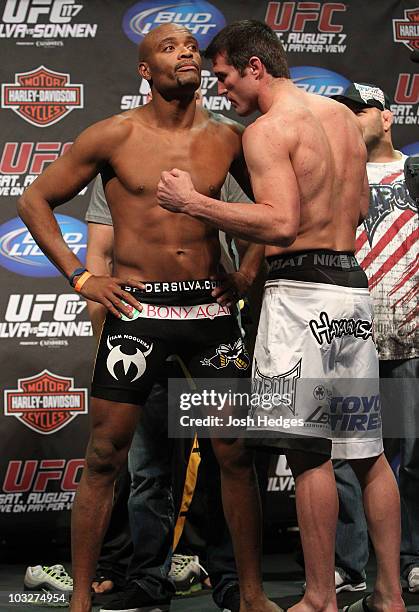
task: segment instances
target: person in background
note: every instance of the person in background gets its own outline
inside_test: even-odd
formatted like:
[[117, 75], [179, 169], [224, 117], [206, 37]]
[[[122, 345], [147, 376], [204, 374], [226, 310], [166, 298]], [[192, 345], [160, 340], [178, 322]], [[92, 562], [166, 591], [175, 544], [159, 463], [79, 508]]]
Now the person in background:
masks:
[[[356, 244], [356, 257], [367, 274], [374, 305], [375, 340], [379, 356], [379, 368], [382, 381], [382, 402], [386, 402], [386, 391], [393, 380], [398, 392], [392, 394], [392, 402], [396, 399], [397, 405], [388, 406], [386, 410], [397, 413], [397, 420], [400, 424], [399, 446], [400, 454], [399, 482], [402, 534], [400, 559], [402, 576], [411, 592], [419, 592], [419, 497], [418, 493], [419, 471], [419, 396], [418, 392], [419, 356], [417, 304], [418, 270], [418, 207], [407, 191], [404, 178], [404, 165], [406, 156], [394, 148], [392, 140], [393, 115], [387, 95], [376, 84], [352, 83], [343, 94], [334, 98], [352, 110], [359, 120], [368, 154], [367, 171], [370, 190], [370, 202], [368, 215], [358, 230]], [[347, 590], [358, 590], [365, 587], [365, 567], [368, 557], [368, 541], [360, 491], [351, 468], [344, 462], [335, 462], [335, 472], [339, 489], [340, 507], [336, 546], [336, 568], [341, 586], [348, 586]]]

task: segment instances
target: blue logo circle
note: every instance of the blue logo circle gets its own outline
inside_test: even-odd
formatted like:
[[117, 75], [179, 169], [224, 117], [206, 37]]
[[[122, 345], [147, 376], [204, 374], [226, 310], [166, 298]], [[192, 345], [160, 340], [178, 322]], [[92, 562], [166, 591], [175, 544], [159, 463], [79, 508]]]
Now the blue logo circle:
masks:
[[312, 66], [298, 66], [290, 68], [290, 73], [294, 84], [303, 89], [309, 93], [313, 93], [329, 97], [335, 95], [341, 95], [350, 84], [350, 81], [341, 75], [330, 70], [323, 68]]
[[224, 16], [217, 8], [205, 0], [174, 0], [170, 1], [158, 0], [144, 0], [129, 8], [124, 15], [122, 24], [124, 32], [133, 43], [139, 44], [149, 31], [163, 24], [175, 24], [187, 27], [198, 42], [201, 49], [207, 47], [213, 38], [226, 24]]
[[417, 142], [411, 143], [402, 147], [401, 150], [404, 154], [408, 156], [417, 155], [419, 154], [419, 141], [415, 141]]
[[[54, 266], [38, 247], [22, 220], [16, 217], [0, 226], [0, 265], [10, 271], [24, 276], [37, 277], [53, 277], [58, 276], [62, 273]], [[57, 214], [56, 218], [65, 241], [70, 248], [80, 259], [84, 264], [86, 255], [87, 237], [87, 227], [84, 222], [69, 216]]]

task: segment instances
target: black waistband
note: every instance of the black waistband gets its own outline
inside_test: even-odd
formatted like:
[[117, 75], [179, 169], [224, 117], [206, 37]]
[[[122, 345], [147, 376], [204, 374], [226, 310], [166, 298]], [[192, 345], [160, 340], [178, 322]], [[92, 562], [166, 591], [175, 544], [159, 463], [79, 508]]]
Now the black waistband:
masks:
[[196, 305], [206, 303], [214, 302], [215, 298], [210, 294], [214, 289], [222, 284], [221, 280], [201, 279], [193, 279], [195, 280], [172, 281], [144, 281], [145, 290], [141, 290], [133, 287], [123, 287], [123, 289], [135, 295], [136, 299], [141, 302], [153, 304], [182, 305]]
[[366, 276], [352, 252], [317, 249], [271, 256], [267, 257], [268, 267], [268, 280], [283, 279], [330, 284], [358, 288], [368, 288], [368, 281]]

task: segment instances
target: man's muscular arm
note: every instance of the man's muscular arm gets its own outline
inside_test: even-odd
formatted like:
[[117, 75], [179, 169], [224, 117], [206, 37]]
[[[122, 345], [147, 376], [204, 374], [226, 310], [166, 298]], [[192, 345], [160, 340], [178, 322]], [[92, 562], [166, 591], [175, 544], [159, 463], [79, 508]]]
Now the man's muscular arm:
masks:
[[[114, 235], [112, 225], [107, 225], [100, 223], [88, 222], [88, 238], [86, 258], [86, 266], [90, 272], [96, 275], [105, 276], [111, 276], [112, 272]], [[99, 338], [102, 325], [106, 315], [106, 308], [101, 304], [87, 299], [87, 305], [89, 314], [92, 324], [93, 332], [96, 339]]]
[[[230, 237], [234, 242], [239, 257], [237, 270], [227, 275], [226, 279], [222, 286], [218, 287], [213, 291], [212, 295], [217, 298], [218, 302], [224, 305], [231, 305], [231, 302], [238, 298], [247, 294], [250, 288], [258, 274], [264, 257], [265, 249], [264, 245], [256, 244]], [[226, 178], [225, 182], [221, 191], [221, 200], [225, 202], [242, 202], [253, 203], [247, 196], [234, 178], [229, 173]], [[233, 292], [233, 300], [231, 298], [231, 292]]]
[[[65, 243], [53, 213], [55, 207], [73, 198], [98, 172], [101, 166], [111, 161], [114, 149], [126, 137], [129, 127], [121, 115], [95, 124], [84, 131], [65, 154], [47, 168], [23, 194], [18, 203], [18, 212], [41, 249], [56, 266], [68, 277], [78, 268], [82, 267], [82, 263]], [[135, 286], [135, 282], [98, 276], [88, 278], [81, 292], [85, 297], [102, 303], [116, 316], [120, 316], [121, 311], [129, 316], [131, 309], [121, 303], [121, 297], [133, 307], [138, 308], [138, 303], [131, 295], [121, 289], [119, 285], [130, 284]]]
[[243, 275], [248, 276], [248, 266], [250, 265], [251, 269], [256, 272], [256, 276], [254, 277], [252, 282], [262, 274], [266, 274], [265, 249], [265, 244], [260, 244], [252, 243], [238, 239], [235, 239], [236, 247], [239, 255], [240, 265]]
[[101, 164], [106, 163], [109, 157], [109, 152], [106, 140], [106, 134], [110, 133], [108, 120], [94, 125], [85, 130], [76, 140], [70, 149], [61, 157], [47, 168], [26, 190], [18, 202], [18, 212], [42, 250], [66, 276], [70, 276], [74, 269], [81, 266], [81, 262], [67, 246], [61, 235], [58, 225], [52, 212], [55, 207], [71, 199], [97, 174]]
[[255, 242], [286, 247], [291, 245], [296, 239], [300, 221], [300, 201], [298, 185], [290, 157], [294, 145], [293, 134], [266, 119], [262, 118], [247, 128], [243, 138], [243, 142], [246, 160], [250, 174], [256, 203], [251, 205], [239, 203], [226, 204], [200, 194], [195, 190], [188, 174], [175, 169], [162, 175], [157, 194], [160, 205], [169, 210], [188, 214], [198, 219], [212, 224], [235, 236]]

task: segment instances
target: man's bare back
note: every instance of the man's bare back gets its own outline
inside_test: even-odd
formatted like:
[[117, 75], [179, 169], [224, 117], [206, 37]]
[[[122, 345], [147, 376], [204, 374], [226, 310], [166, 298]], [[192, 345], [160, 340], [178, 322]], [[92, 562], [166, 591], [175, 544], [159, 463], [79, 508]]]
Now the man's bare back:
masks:
[[[264, 129], [268, 128], [273, 142], [280, 147], [285, 138], [288, 145], [289, 156], [297, 181], [300, 197], [300, 223], [296, 239], [289, 248], [267, 247], [266, 254], [273, 255], [285, 252], [319, 248], [341, 251], [355, 251], [355, 232], [361, 214], [365, 215], [369, 200], [362, 198], [365, 176], [366, 151], [359, 128], [350, 113], [342, 112], [335, 102], [326, 98], [294, 89], [288, 97], [282, 97], [280, 102], [274, 102], [270, 110], [258, 122], [265, 123]], [[285, 187], [278, 177], [276, 187], [280, 193]]]

